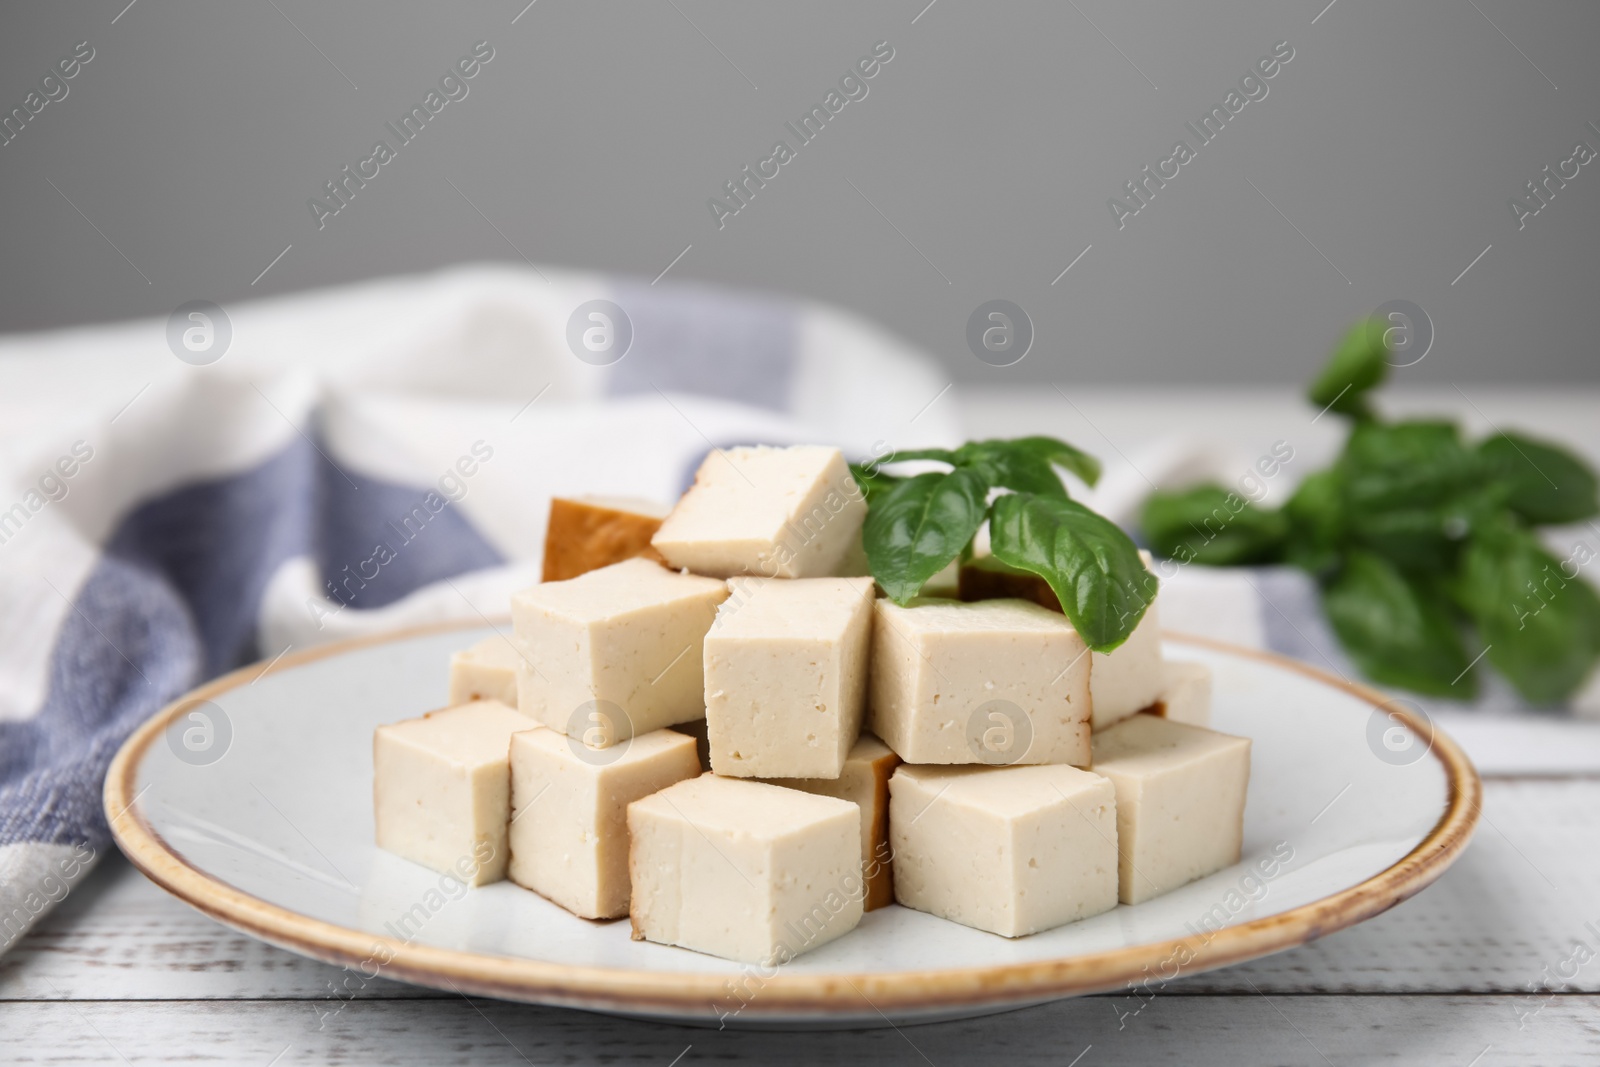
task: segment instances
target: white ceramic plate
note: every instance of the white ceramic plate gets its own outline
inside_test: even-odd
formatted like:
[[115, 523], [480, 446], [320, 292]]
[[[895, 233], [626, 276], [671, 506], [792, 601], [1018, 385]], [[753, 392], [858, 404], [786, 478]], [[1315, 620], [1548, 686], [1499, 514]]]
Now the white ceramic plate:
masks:
[[1014, 941], [896, 906], [869, 913], [854, 932], [772, 971], [683, 950], [630, 940], [628, 922], [587, 922], [508, 882], [470, 890], [373, 846], [371, 737], [374, 727], [439, 707], [446, 697], [448, 655], [490, 632], [452, 627], [334, 645], [242, 670], [202, 687], [164, 710], [132, 736], [111, 767], [105, 794], [106, 811], [121, 849], [154, 881], [205, 914], [267, 942], [349, 968], [351, 988], [374, 975], [496, 997], [716, 1025], [859, 1026], [973, 1015], [1199, 971], [1285, 949], [1375, 915], [1431, 883], [1465, 847], [1480, 808], [1480, 781], [1464, 754], [1405, 705], [1287, 660], [1190, 637], [1167, 635], [1167, 656], [1207, 662], [1215, 673], [1214, 727], [1254, 739], [1242, 863], [1155, 900]]

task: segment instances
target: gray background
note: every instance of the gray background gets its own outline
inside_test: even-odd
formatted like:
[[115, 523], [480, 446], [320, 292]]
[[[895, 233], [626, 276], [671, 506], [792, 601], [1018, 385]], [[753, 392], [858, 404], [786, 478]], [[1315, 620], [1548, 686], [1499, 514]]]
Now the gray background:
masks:
[[[0, 104], [7, 111], [80, 39], [98, 54], [0, 155], [5, 252], [0, 268], [0, 329], [12, 331], [167, 312], [193, 298], [223, 302], [492, 257], [655, 276], [690, 244], [667, 278], [726, 282], [829, 300], [878, 320], [943, 358], [962, 381], [1303, 382], [1348, 321], [1393, 298], [1413, 300], [1431, 315], [1437, 338], [1428, 359], [1403, 372], [1410, 383], [1597, 381], [1594, 325], [1600, 162], [1587, 166], [1520, 233], [1506, 200], [1583, 140], [1600, 147], [1600, 4], [1302, 2], [981, 4], [968, 0], [762, 5], [679, 0], [594, 4], [549, 0], [444, 5], [115, 1], [7, 6], [0, 20]], [[1119, 232], [1105, 203], [1283, 39], [1296, 56], [1190, 166]], [[305, 202], [355, 161], [479, 39], [492, 43], [496, 58], [347, 208], [319, 231]], [[720, 232], [705, 204], [746, 163], [754, 164], [879, 39], [896, 51], [871, 86]], [[1010, 369], [987, 367], [966, 351], [965, 322], [977, 304], [998, 296], [1022, 305], [1037, 328], [1032, 353]]]

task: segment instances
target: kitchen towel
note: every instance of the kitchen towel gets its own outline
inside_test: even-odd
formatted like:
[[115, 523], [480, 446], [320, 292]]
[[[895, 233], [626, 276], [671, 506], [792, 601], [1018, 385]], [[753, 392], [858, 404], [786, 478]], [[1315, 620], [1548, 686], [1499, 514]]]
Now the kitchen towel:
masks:
[[828, 440], [861, 457], [908, 433], [924, 445], [957, 444], [947, 385], [929, 360], [870, 324], [837, 311], [786, 299], [559, 272], [479, 267], [234, 306], [184, 305], [172, 318], [0, 339], [0, 952], [9, 946], [111, 847], [100, 798], [106, 765], [129, 732], [158, 709], [208, 677], [327, 640], [435, 620], [505, 615], [510, 591], [535, 581], [550, 495], [596, 493], [674, 500], [711, 446]]

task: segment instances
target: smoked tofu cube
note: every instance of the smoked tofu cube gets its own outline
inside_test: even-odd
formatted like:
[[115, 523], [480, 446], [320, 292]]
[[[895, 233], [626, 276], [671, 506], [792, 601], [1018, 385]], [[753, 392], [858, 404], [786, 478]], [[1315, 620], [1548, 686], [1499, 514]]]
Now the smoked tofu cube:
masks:
[[563, 581], [624, 560], [641, 556], [659, 561], [660, 557], [650, 546], [650, 541], [670, 509], [658, 503], [632, 498], [587, 496], [576, 498], [552, 498], [544, 547], [542, 582]]
[[870, 735], [863, 735], [851, 749], [838, 778], [769, 778], [771, 784], [822, 795], [835, 797], [855, 803], [861, 811], [861, 849], [865, 887], [864, 910], [871, 911], [893, 903], [892, 862], [893, 855], [889, 839], [889, 779], [901, 761], [883, 742]]
[[1120, 844], [1119, 895], [1123, 903], [1138, 904], [1238, 862], [1241, 853], [1244, 806], [1250, 769], [1250, 740], [1149, 715], [1138, 715], [1094, 736], [1094, 772], [1110, 780], [1116, 791], [1117, 838]]
[[497, 701], [515, 709], [518, 705], [517, 690], [517, 670], [522, 658], [514, 644], [514, 638], [497, 634], [453, 654], [450, 661], [450, 702], [452, 706], [479, 700]]
[[1138, 624], [1125, 642], [1111, 653], [1091, 652], [1093, 663], [1090, 678], [1093, 730], [1100, 731], [1154, 705], [1161, 699], [1166, 680], [1162, 657], [1158, 599], [1152, 601]]
[[1118, 890], [1117, 801], [1110, 781], [1071, 766], [944, 767], [902, 765], [890, 779], [890, 823], [896, 900], [902, 905], [1007, 937], [1020, 937], [1104, 912], [1116, 907]]
[[1165, 685], [1160, 702], [1160, 713], [1169, 720], [1205, 728], [1210, 722], [1212, 691], [1212, 671], [1206, 664], [1190, 661], [1169, 661], [1164, 662]]
[[503, 879], [508, 861], [507, 828], [510, 817], [509, 747], [512, 734], [529, 729], [530, 721], [512, 709], [496, 701], [478, 701], [429, 713], [421, 717], [378, 727], [374, 734], [374, 800], [377, 846], [441, 873], [461, 874], [463, 863], [475, 873], [463, 879], [475, 886]]
[[512, 797], [509, 880], [540, 894], [574, 914], [587, 919], [611, 919], [627, 915], [629, 895], [627, 806], [635, 800], [702, 773], [693, 739], [664, 729], [634, 737], [627, 744], [592, 750], [574, 738], [538, 727], [513, 735], [510, 746]]
[[698, 469], [694, 482], [661, 525], [651, 543], [671, 566], [723, 578], [747, 573], [774, 578], [803, 578], [835, 575], [845, 566], [865, 519], [867, 504], [839, 449], [821, 446], [770, 447], [755, 446], [712, 450]]
[[632, 937], [672, 945], [746, 963], [781, 965], [854, 929], [863, 914], [859, 808], [851, 802], [752, 781], [707, 775], [676, 784], [629, 805]]
[[704, 645], [705, 704], [712, 770], [719, 775], [745, 777], [836, 778], [860, 732], [864, 711], [875, 587], [872, 578], [765, 579], [737, 578], [729, 580], [730, 597], [722, 603]]
[[704, 717], [703, 643], [719, 605], [729, 594], [723, 581], [672, 572], [655, 563], [634, 558], [565, 581], [536, 585], [512, 597], [513, 626], [529, 657], [518, 667], [518, 710], [553, 730], [582, 737], [592, 747], [602, 747], [666, 726]]
[[868, 728], [910, 764], [1089, 764], [1090, 660], [1085, 643], [1061, 614], [1016, 598], [973, 602], [920, 598], [904, 608], [886, 599], [877, 599], [872, 652]]

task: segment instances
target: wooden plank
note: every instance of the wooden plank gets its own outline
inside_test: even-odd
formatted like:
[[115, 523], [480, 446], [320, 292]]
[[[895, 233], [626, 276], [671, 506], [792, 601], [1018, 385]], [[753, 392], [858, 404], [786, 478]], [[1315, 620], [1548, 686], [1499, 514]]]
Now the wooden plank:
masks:
[[[1492, 781], [1487, 784], [1487, 819], [1465, 856], [1435, 886], [1383, 916], [1310, 945], [1226, 970], [1182, 979], [1173, 986], [1188, 993], [1473, 992], [1523, 993], [1530, 983], [1561, 984], [1560, 970], [1580, 939], [1596, 953], [1597, 961], [1579, 967], [1566, 989], [1600, 993], [1600, 940], [1585, 924], [1600, 928], [1600, 858], [1593, 849], [1593, 812], [1600, 810], [1600, 780]], [[83, 999], [328, 998], [342, 971], [283, 952], [226, 929], [166, 896], [118, 857], [109, 857], [100, 869], [0, 962], [0, 999]], [[363, 997], [434, 996], [432, 992], [378, 980], [356, 994]]]
[[254, 1001], [229, 1003], [25, 1002], [0, 1007], [0, 1061], [8, 1063], [163, 1063], [180, 1049], [186, 1062], [441, 1065], [593, 1063], [659, 1066], [741, 1061], [778, 1065], [854, 1062], [922, 1064], [1110, 1067], [1166, 1062], [1233, 1067], [1241, 1062], [1315, 1065], [1363, 1063], [1482, 1065], [1600, 1062], [1600, 1033], [1593, 1025], [1600, 997], [1556, 997], [1536, 1015], [1518, 1020], [1515, 998], [1497, 996], [1277, 997], [1247, 996], [1158, 998], [1137, 1017], [1121, 1017], [1104, 998], [1090, 998], [961, 1022], [851, 1032], [781, 1033], [687, 1028], [485, 1001], [357, 1002], [322, 1023], [303, 1003]]

